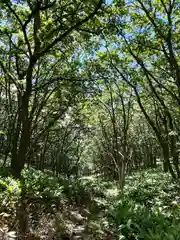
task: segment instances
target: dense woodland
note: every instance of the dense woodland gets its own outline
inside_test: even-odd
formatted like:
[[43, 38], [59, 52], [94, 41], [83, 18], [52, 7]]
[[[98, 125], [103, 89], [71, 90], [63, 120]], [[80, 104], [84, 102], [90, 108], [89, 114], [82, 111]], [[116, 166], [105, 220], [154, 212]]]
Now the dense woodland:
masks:
[[180, 239], [180, 187], [179, 183], [180, 175], [180, 49], [180, 0], [83, 0], [0, 0], [0, 175], [0, 235], [4, 239], [78, 239], [111, 240], [115, 239], [176, 240]]

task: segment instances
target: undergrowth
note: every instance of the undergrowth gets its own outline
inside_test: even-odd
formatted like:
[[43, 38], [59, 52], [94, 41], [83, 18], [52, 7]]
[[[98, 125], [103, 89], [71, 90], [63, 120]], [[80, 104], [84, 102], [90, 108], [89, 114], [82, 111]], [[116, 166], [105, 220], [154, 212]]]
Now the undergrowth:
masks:
[[131, 240], [135, 239], [158, 240], [176, 240], [180, 239], [180, 187], [179, 182], [173, 182], [169, 175], [162, 173], [157, 170], [150, 170], [146, 171], [142, 171], [133, 175], [128, 177], [126, 183], [123, 194], [119, 197], [119, 201], [115, 202], [112, 208], [112, 217], [116, 224], [118, 232], [118, 239], [127, 239]]
[[[51, 173], [38, 171], [31, 168], [23, 170], [23, 175], [25, 180], [26, 194], [26, 198], [29, 199], [29, 214], [39, 221], [34, 226], [41, 222], [43, 217], [48, 219], [44, 222], [43, 227], [54, 218], [56, 219], [56, 229], [53, 236], [54, 239], [59, 239], [55, 237], [60, 233], [71, 237], [77, 226], [81, 228], [80, 239], [112, 239], [139, 240], [143, 239], [150, 240], [176, 240], [180, 239], [180, 186], [178, 181], [172, 181], [171, 177], [167, 174], [161, 173], [159, 169], [142, 171], [131, 175], [127, 177], [125, 186], [122, 193], [117, 188], [118, 184], [114, 182], [108, 182], [97, 176], [72, 177], [67, 179], [62, 176], [54, 177]], [[21, 187], [20, 183], [7, 174], [6, 169], [1, 169], [0, 186], [0, 209], [1, 213], [5, 212], [12, 216], [15, 210], [16, 203], [20, 200]], [[41, 200], [40, 204], [35, 201], [33, 199]], [[43, 235], [40, 229], [39, 236]], [[38, 211], [42, 213], [37, 217]], [[36, 209], [34, 214], [32, 209]], [[33, 230], [33, 223], [31, 227]]]

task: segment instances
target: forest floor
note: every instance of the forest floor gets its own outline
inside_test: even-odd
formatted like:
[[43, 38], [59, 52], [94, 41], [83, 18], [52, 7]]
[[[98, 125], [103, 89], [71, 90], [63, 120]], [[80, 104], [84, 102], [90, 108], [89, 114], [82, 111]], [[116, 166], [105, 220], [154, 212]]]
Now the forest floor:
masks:
[[[24, 227], [28, 232], [25, 239], [50, 239], [73, 239], [71, 240], [79, 239], [116, 239], [115, 229], [115, 225], [111, 223], [108, 218], [108, 210], [118, 193], [116, 186], [111, 183], [104, 182], [95, 176], [88, 176], [77, 179], [76, 177], [69, 180], [53, 177], [51, 174], [31, 169], [25, 171], [24, 175], [26, 183], [26, 192], [27, 194], [24, 201], [23, 217]], [[21, 211], [17, 207], [18, 203], [20, 204], [19, 196], [20, 194], [20, 184], [2, 171], [0, 185], [1, 190], [0, 199], [1, 203], [0, 214], [0, 239], [24, 239], [24, 238], [18, 235], [18, 225], [17, 218], [19, 219], [17, 211]]]
[[[25, 170], [23, 174], [25, 179], [26, 195], [23, 201], [23, 208], [21, 213], [17, 204], [22, 205], [22, 201], [20, 201], [21, 186], [19, 182], [15, 180], [7, 174], [7, 169], [1, 169], [0, 174], [0, 239], [26, 239], [30, 240], [47, 239], [51, 240], [55, 239], [86, 240], [114, 240], [125, 239], [134, 240], [138, 239], [161, 240], [176, 240], [180, 239], [180, 186], [179, 182], [173, 182], [169, 175], [162, 173], [158, 170], [150, 170], [138, 172], [127, 177], [123, 194], [118, 191], [117, 184], [113, 181], [106, 181], [98, 176], [86, 176], [79, 178], [71, 178], [67, 180], [62, 177], [57, 178], [53, 177], [51, 173], [38, 171], [33, 169]], [[25, 238], [18, 235], [19, 229], [17, 219], [21, 220], [19, 216], [21, 216], [24, 227], [28, 233]]]

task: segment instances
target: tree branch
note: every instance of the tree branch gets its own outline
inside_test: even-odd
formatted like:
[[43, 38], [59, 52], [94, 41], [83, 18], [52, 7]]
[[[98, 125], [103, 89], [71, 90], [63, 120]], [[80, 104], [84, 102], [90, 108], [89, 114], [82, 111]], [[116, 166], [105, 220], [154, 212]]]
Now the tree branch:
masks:
[[31, 55], [32, 57], [32, 51], [31, 50], [30, 43], [29, 43], [26, 31], [26, 26], [24, 25], [23, 24], [21, 20], [13, 8], [7, 3], [8, 4], [6, 4], [9, 9], [11, 12], [16, 18], [20, 25], [21, 26], [24, 37], [24, 39], [27, 45], [30, 57]]
[[49, 44], [45, 49], [38, 53], [36, 57], [38, 58], [44, 55], [45, 54], [54, 47], [57, 43], [61, 41], [67, 36], [74, 30], [75, 30], [83, 24], [87, 22], [96, 15], [99, 9], [100, 9], [103, 2], [103, 0], [100, 0], [97, 5], [93, 12], [91, 13], [86, 17], [72, 26], [66, 31]]

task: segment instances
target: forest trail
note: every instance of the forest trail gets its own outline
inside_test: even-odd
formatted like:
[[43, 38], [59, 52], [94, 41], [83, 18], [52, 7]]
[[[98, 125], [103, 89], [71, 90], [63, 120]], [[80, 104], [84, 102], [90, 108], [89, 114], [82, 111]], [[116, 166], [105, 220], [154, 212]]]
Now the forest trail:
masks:
[[[98, 197], [94, 196], [87, 201], [82, 200], [78, 195], [77, 202], [73, 202], [67, 199], [60, 199], [55, 202], [50, 202], [46, 204], [42, 200], [35, 202], [31, 201], [26, 207], [26, 217], [28, 224], [29, 233], [27, 234], [25, 239], [30, 240], [42, 239], [43, 240], [51, 240], [55, 239], [66, 240], [95, 240], [93, 239], [101, 240], [116, 239], [113, 230], [114, 230], [108, 219], [107, 210], [107, 206], [108, 200], [102, 197]], [[15, 215], [4, 213], [0, 214], [0, 239], [5, 240], [20, 239], [20, 240], [25, 238], [21, 237], [17, 238], [18, 230]]]

